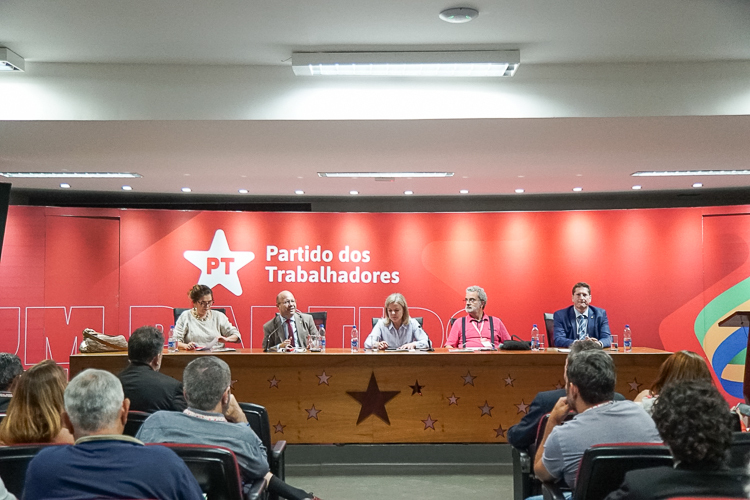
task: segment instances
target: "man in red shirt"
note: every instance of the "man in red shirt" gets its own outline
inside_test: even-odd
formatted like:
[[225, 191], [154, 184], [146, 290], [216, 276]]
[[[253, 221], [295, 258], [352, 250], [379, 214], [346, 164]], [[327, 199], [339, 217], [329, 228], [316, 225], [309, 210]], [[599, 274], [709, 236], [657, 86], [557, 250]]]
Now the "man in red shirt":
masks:
[[476, 286], [471, 286], [466, 289], [465, 302], [465, 309], [468, 315], [458, 319], [454, 322], [444, 347], [479, 348], [497, 349], [504, 342], [510, 339], [510, 335], [499, 317], [485, 315], [484, 311], [487, 301], [487, 295], [483, 288]]

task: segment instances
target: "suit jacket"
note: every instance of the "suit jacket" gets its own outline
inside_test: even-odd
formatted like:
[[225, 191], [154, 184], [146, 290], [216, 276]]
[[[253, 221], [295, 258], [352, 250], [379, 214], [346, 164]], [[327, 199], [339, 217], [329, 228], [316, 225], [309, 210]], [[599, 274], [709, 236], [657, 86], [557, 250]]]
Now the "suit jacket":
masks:
[[[578, 338], [577, 331], [576, 312], [574, 306], [572, 306], [556, 311], [553, 316], [554, 322], [554, 337], [555, 347], [568, 347]], [[602, 342], [603, 347], [609, 347], [611, 343], [611, 335], [606, 310], [592, 306], [588, 306], [588, 316], [587, 335]]]
[[[539, 392], [533, 400], [529, 407], [528, 411], [518, 424], [512, 426], [508, 429], [506, 437], [509, 444], [522, 451], [527, 451], [535, 443], [538, 430], [538, 426], [540, 421], [544, 415], [551, 412], [560, 397], [566, 396], [566, 389], [557, 389], [548, 391]], [[626, 398], [619, 393], [615, 393], [614, 400], [625, 400]]]
[[[286, 328], [283, 324], [283, 319], [279, 313], [275, 317], [263, 325], [264, 336], [263, 341], [263, 347], [264, 351], [275, 350], [276, 346], [285, 340], [287, 336]], [[297, 332], [297, 337], [295, 343], [297, 347], [306, 347], [308, 344], [308, 339], [309, 335], [317, 333], [317, 328], [311, 315], [295, 311], [293, 316]]]
[[665, 467], [652, 468], [635, 470], [626, 473], [624, 481], [620, 488], [607, 496], [605, 500], [659, 500], [676, 497], [715, 497], [746, 498], [744, 491], [744, 484], [748, 478], [743, 470], [706, 471], [697, 469], [689, 469]]
[[155, 371], [147, 364], [132, 361], [118, 376], [122, 384], [125, 397], [130, 399], [130, 409], [140, 411], [152, 413], [159, 410], [182, 411], [187, 408], [183, 393], [183, 386], [181, 382], [169, 376]]

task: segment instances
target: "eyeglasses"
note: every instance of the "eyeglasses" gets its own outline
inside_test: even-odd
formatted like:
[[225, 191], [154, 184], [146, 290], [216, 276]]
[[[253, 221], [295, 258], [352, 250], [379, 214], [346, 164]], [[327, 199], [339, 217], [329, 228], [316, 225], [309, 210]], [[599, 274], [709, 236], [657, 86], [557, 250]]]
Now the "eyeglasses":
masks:
[[230, 381], [230, 386], [228, 387], [232, 390], [234, 390], [235, 386], [235, 384], [239, 381], [236, 379]]
[[197, 304], [204, 307], [209, 307], [215, 302], [212, 300], [210, 301], [198, 301]]
[[479, 299], [474, 298], [470, 298], [466, 299], [465, 297], [464, 302], [467, 303], [474, 303], [479, 302]]

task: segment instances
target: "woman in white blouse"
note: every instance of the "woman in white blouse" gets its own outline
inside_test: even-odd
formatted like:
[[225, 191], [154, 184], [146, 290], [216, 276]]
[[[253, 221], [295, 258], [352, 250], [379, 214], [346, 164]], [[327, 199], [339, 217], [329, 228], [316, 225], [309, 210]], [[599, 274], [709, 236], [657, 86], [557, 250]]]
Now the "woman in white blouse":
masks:
[[207, 285], [194, 285], [188, 293], [193, 304], [193, 308], [182, 313], [175, 324], [174, 335], [179, 349], [191, 350], [218, 341], [217, 346], [222, 347], [224, 342], [239, 342], [240, 334], [237, 328], [230, 323], [226, 315], [219, 311], [212, 310], [213, 300], [212, 290]]

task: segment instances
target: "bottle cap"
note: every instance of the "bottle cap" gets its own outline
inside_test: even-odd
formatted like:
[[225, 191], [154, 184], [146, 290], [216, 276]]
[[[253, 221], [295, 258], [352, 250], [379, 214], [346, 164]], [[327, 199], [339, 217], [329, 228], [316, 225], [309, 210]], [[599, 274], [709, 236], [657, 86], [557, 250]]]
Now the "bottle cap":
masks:
[[626, 324], [625, 327], [628, 328], [629, 328], [629, 324]]
[[537, 324], [533, 324], [533, 327], [536, 328], [537, 326]]

